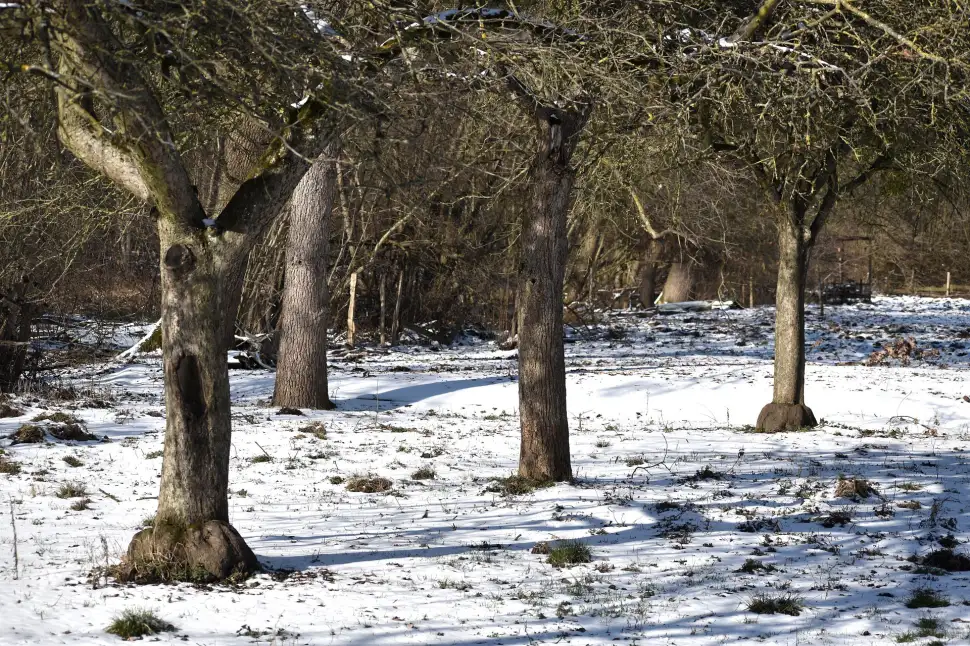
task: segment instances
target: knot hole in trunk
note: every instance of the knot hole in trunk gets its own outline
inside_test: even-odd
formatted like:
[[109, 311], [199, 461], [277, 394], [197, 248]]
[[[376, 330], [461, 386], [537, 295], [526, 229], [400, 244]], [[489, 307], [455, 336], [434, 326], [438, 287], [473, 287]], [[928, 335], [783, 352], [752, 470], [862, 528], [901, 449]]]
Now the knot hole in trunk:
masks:
[[165, 253], [164, 262], [165, 266], [177, 276], [183, 276], [191, 272], [196, 263], [195, 257], [191, 249], [181, 244], [177, 244], [170, 247]]
[[198, 360], [194, 355], [185, 355], [179, 359], [176, 368], [176, 374], [179, 392], [181, 396], [186, 417], [192, 420], [200, 420], [205, 416], [207, 408], [204, 396], [202, 382]]

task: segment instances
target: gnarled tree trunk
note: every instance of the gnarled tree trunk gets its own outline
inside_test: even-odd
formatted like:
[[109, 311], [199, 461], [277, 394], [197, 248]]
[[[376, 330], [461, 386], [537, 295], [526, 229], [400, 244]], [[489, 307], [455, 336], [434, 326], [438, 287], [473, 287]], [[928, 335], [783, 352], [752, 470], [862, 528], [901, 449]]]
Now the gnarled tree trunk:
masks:
[[563, 342], [563, 292], [567, 245], [567, 219], [576, 172], [570, 165], [571, 154], [588, 117], [588, 113], [543, 109], [535, 111], [543, 133], [541, 145], [530, 172], [532, 186], [528, 212], [523, 223], [522, 261], [520, 267], [518, 306], [518, 344], [519, 400], [521, 431], [519, 476], [535, 480], [569, 480], [572, 476], [566, 403], [565, 365]]
[[279, 351], [274, 397], [274, 405], [297, 408], [331, 409], [335, 406], [329, 397], [327, 373], [327, 335], [329, 300], [327, 269], [329, 250], [329, 222], [334, 201], [337, 178], [336, 158], [339, 153], [339, 145], [335, 142], [328, 146], [323, 155], [306, 174], [293, 194], [290, 205], [290, 225], [287, 242], [280, 328]]
[[[311, 122], [295, 114], [287, 129], [285, 146], [277, 141], [260, 157], [265, 161], [239, 186], [217, 217], [205, 211], [166, 115], [153, 89], [127, 57], [96, 4], [64, 2], [51, 15], [60, 36], [54, 43], [65, 83], [55, 86], [61, 142], [86, 164], [155, 208], [161, 247], [162, 303], [162, 339], [166, 410], [166, 438], [157, 513], [154, 525], [133, 537], [119, 575], [142, 580], [222, 579], [259, 568], [254, 554], [229, 522], [227, 498], [231, 424], [225, 322], [232, 303], [235, 277], [243, 275], [243, 264], [256, 238], [281, 211], [309, 166], [292, 148], [306, 144], [305, 154], [318, 155], [322, 146], [305, 132]], [[112, 101], [110, 137], [87, 99], [91, 91]]]
[[[246, 256], [225, 257], [219, 245], [208, 239], [203, 230], [189, 231], [160, 220], [162, 295], [162, 343], [167, 419], [161, 482], [154, 527], [136, 534], [128, 551], [129, 576], [135, 578], [190, 579], [203, 578], [224, 579], [236, 573], [247, 573], [259, 567], [255, 555], [229, 522], [227, 496], [231, 427], [229, 382], [221, 323], [226, 314], [225, 285], [229, 273], [223, 269], [224, 263], [237, 264]], [[160, 564], [172, 564], [170, 571]]]

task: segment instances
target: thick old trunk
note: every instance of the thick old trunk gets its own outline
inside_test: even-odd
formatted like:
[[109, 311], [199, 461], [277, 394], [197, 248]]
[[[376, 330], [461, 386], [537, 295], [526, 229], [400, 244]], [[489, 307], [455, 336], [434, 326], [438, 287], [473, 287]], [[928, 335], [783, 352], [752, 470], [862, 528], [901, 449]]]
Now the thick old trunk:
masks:
[[256, 558], [229, 523], [227, 498], [231, 427], [229, 380], [221, 323], [226, 313], [225, 283], [240, 255], [221, 256], [219, 245], [199, 229], [186, 231], [160, 220], [162, 295], [162, 343], [167, 418], [161, 481], [155, 525], [135, 536], [129, 549], [127, 564], [130, 578], [189, 579], [223, 579], [235, 573], [247, 573], [259, 567]]
[[688, 260], [680, 262], [675, 262], [671, 264], [667, 279], [664, 284], [662, 299], [663, 303], [674, 303], [683, 302], [691, 300], [691, 293], [693, 285], [694, 272], [693, 263]]
[[[318, 156], [321, 139], [313, 136], [315, 120], [299, 118], [288, 127], [285, 149], [276, 139], [259, 152], [260, 166], [247, 173], [218, 217], [207, 212], [192, 181], [158, 96], [123, 51], [106, 18], [94, 4], [62, 3], [50, 14], [59, 37], [52, 40], [65, 83], [57, 85], [58, 133], [62, 143], [87, 165], [153, 206], [158, 216], [162, 285], [162, 338], [167, 420], [163, 466], [155, 525], [134, 536], [118, 576], [144, 580], [224, 579], [236, 573], [245, 574], [259, 567], [256, 557], [228, 522], [228, 476], [231, 419], [226, 342], [226, 313], [237, 301], [245, 259], [254, 241], [281, 211], [308, 168], [305, 155]], [[108, 129], [86, 106], [86, 94], [110, 98], [112, 127]], [[305, 146], [302, 156], [289, 152]], [[312, 102], [300, 111], [312, 112]]]
[[804, 343], [804, 305], [808, 258], [808, 244], [802, 227], [786, 221], [779, 224], [779, 260], [776, 297], [775, 349], [774, 366], [774, 400], [762, 410], [758, 420], [758, 430], [771, 431], [788, 430], [817, 425], [812, 410], [804, 405], [805, 354]]
[[519, 476], [535, 480], [569, 480], [572, 476], [566, 403], [566, 392], [563, 338], [563, 292], [567, 245], [567, 220], [575, 174], [569, 163], [572, 140], [582, 128], [567, 121], [562, 124], [552, 121], [547, 124], [546, 140], [533, 165], [531, 177], [532, 193], [528, 212], [524, 222], [522, 256], [518, 301], [518, 354], [521, 436]]
[[335, 406], [329, 397], [327, 373], [327, 334], [329, 303], [327, 276], [329, 249], [329, 222], [334, 201], [337, 178], [336, 156], [339, 148], [335, 145], [330, 147], [306, 174], [294, 193], [290, 205], [290, 225], [287, 243], [279, 345], [279, 355], [273, 405], [296, 408], [331, 409]]

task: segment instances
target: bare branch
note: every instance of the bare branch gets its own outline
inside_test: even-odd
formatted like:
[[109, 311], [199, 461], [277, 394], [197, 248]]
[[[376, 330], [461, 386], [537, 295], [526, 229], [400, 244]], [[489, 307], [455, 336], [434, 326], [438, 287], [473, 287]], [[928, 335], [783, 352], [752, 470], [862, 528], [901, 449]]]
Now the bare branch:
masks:
[[[69, 91], [62, 86], [58, 91], [65, 97], [61, 100], [69, 105], [97, 96], [106, 99], [113, 107], [114, 139], [137, 168], [145, 187], [161, 216], [180, 221], [185, 225], [201, 228], [205, 216], [173, 140], [163, 111], [154, 94], [133, 64], [113, 53], [120, 47], [99, 13], [78, 2], [64, 1], [57, 5], [61, 22], [54, 33], [54, 45], [59, 55], [62, 77], [73, 79], [74, 91]], [[131, 176], [131, 171], [127, 170], [116, 175]], [[73, 123], [67, 128], [76, 130], [77, 124]], [[115, 159], [124, 159], [116, 153]]]
[[108, 136], [102, 133], [95, 133], [90, 123], [91, 119], [84, 116], [83, 109], [68, 97], [64, 89], [58, 89], [57, 93], [58, 103], [58, 134], [62, 144], [87, 166], [105, 176], [141, 201], [150, 202], [152, 198], [151, 192], [142, 177], [139, 168], [130, 154], [112, 142]]
[[783, 0], [764, 0], [758, 11], [729, 39], [729, 42], [734, 43], [751, 40], [757, 33], [771, 18], [775, 10]]

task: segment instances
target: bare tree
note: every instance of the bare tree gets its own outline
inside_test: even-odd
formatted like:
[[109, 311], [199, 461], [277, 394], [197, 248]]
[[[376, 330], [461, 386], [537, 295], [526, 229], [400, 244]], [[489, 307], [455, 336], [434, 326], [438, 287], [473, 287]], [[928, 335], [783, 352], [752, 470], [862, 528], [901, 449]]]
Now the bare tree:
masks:
[[563, 344], [563, 292], [567, 250], [567, 221], [575, 178], [572, 157], [594, 105], [587, 96], [570, 101], [543, 102], [515, 76], [509, 76], [509, 83], [530, 117], [535, 120], [540, 135], [539, 146], [529, 172], [531, 194], [523, 222], [523, 237], [518, 291], [519, 405], [521, 432], [519, 475], [536, 481], [567, 480], [572, 477], [566, 399], [565, 362]]
[[[965, 112], [965, 103], [952, 92], [964, 66], [957, 57], [966, 55], [950, 39], [967, 39], [946, 9], [932, 2], [915, 13], [907, 2], [884, 2], [878, 18], [862, 11], [852, 2], [830, 3], [812, 1], [788, 3], [766, 0], [755, 15], [729, 15], [720, 4], [694, 6], [682, 16], [683, 24], [659, 45], [675, 82], [670, 88], [686, 129], [685, 148], [709, 151], [734, 167], [747, 169], [759, 182], [777, 226], [779, 262], [777, 275], [774, 398], [759, 415], [758, 428], [770, 431], [816, 425], [816, 418], [804, 401], [805, 363], [804, 330], [805, 291], [810, 253], [840, 200], [882, 170], [907, 168], [918, 157], [934, 158], [956, 143], [950, 130], [954, 121], [940, 117]], [[921, 33], [924, 41], [954, 53], [953, 64], [922, 49], [908, 33]]]
[[[133, 578], [222, 578], [259, 568], [254, 554], [229, 522], [227, 498], [230, 436], [230, 408], [224, 322], [234, 297], [234, 275], [239, 277], [254, 239], [281, 211], [325, 141], [312, 130], [324, 106], [312, 97], [298, 108], [287, 108], [318, 86], [319, 63], [328, 59], [318, 30], [299, 7], [280, 3], [246, 5], [200, 3], [168, 14], [166, 7], [130, 11], [127, 5], [67, 2], [17, 5], [16, 18], [29, 26], [25, 32], [48, 53], [18, 68], [49, 81], [56, 97], [60, 140], [81, 161], [154, 208], [161, 245], [163, 359], [167, 416], [165, 451], [155, 527], [137, 533], [129, 548], [122, 573]], [[275, 135], [264, 149], [257, 169], [236, 189], [219, 213], [206, 212], [178, 144], [196, 127], [233, 127], [232, 120], [259, 121]], [[292, 34], [284, 51], [276, 36], [277, 28]], [[209, 34], [184, 41], [178, 34]], [[190, 43], [193, 50], [181, 49], [179, 43]]]

